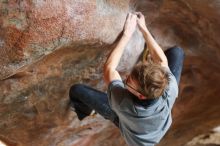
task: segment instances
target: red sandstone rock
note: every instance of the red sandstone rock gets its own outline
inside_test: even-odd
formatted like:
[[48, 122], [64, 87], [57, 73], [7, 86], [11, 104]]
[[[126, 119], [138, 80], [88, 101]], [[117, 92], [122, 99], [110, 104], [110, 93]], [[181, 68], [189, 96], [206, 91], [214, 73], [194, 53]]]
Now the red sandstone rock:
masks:
[[[82, 122], [77, 121], [75, 113], [68, 110], [68, 90], [71, 85], [79, 82], [91, 85], [101, 90], [105, 90], [102, 79], [102, 66], [108, 53], [122, 30], [127, 12], [132, 10], [129, 7], [129, 1], [113, 0], [108, 1], [98, 0], [75, 1], [71, 0], [28, 1], [2, 0], [0, 4], [0, 80], [0, 140], [9, 145], [28, 146], [48, 146], [56, 145], [75, 146], [79, 145], [86, 146], [102, 146], [104, 142], [107, 146], [126, 145], [115, 126], [101, 117], [89, 117]], [[145, 14], [148, 26], [155, 37], [164, 49], [177, 44], [184, 48], [186, 56], [180, 87], [179, 98], [176, 103], [173, 112], [173, 124], [171, 129], [159, 145], [164, 146], [178, 146], [183, 145], [198, 135], [204, 133], [220, 124], [219, 110], [220, 112], [219, 87], [220, 80], [219, 51], [220, 44], [219, 14], [220, 5], [217, 0], [207, 0], [199, 1], [195, 0], [175, 1], [168, 0], [162, 1], [139, 0], [137, 8]], [[128, 46], [119, 66], [120, 71], [128, 71], [133, 65], [143, 49], [143, 40], [137, 30]], [[133, 49], [137, 50], [137, 53], [133, 53]]]
[[[117, 3], [114, 0], [106, 2], [101, 0], [99, 1], [94, 0], [80, 1], [65, 0], [47, 1], [29, 1], [27, 0], [18, 2], [11, 0], [13, 1], [5, 1], [1, 2], [1, 6], [0, 25], [1, 23], [0, 44], [1, 49], [0, 52], [1, 56], [0, 65], [0, 79], [4, 79], [11, 76], [21, 70], [23, 70], [22, 67], [30, 65], [56, 50], [66, 46], [73, 46], [73, 51], [76, 46], [85, 45], [91, 45], [95, 44], [101, 47], [105, 44], [112, 44], [122, 30], [126, 15], [129, 10], [129, 3], [127, 0]], [[141, 42], [141, 43], [143, 47], [143, 42]], [[142, 46], [141, 50], [143, 50]]]

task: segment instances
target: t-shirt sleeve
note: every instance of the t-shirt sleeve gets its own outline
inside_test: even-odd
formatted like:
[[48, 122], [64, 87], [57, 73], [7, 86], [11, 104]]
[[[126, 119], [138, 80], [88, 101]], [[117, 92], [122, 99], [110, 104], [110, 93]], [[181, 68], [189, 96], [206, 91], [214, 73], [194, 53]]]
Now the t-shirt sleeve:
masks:
[[168, 106], [171, 108], [172, 108], [175, 101], [178, 95], [178, 85], [175, 77], [171, 71], [169, 67], [168, 69], [166, 66], [167, 73], [168, 71], [169, 78], [168, 85], [166, 89], [165, 90], [164, 95], [163, 93], [163, 98], [167, 99]]
[[120, 104], [123, 99], [124, 95], [123, 97], [124, 89], [124, 83], [120, 80], [113, 80], [113, 81], [109, 83], [107, 92], [108, 96], [109, 103], [112, 109], [119, 107]]

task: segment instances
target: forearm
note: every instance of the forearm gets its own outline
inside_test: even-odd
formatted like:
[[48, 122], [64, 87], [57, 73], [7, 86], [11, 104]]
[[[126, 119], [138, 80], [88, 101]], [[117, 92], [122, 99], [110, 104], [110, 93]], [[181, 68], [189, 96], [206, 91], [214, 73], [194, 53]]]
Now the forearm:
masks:
[[127, 44], [129, 40], [129, 37], [128, 37], [124, 35], [122, 37], [116, 46], [112, 51], [107, 59], [107, 60], [104, 66], [105, 69], [109, 68], [113, 70], [117, 70], [116, 69], [119, 63], [121, 57], [124, 51], [125, 47]]
[[162, 49], [155, 40], [152, 36], [148, 29], [146, 28], [142, 30], [143, 35], [146, 42], [148, 46], [150, 54], [151, 54], [153, 60], [155, 61], [159, 61], [159, 62], [167, 65], [167, 59], [165, 55], [163, 50]]
[[133, 14], [129, 13], [127, 16], [124, 28], [123, 34], [121, 38], [114, 49], [112, 51], [107, 59], [105, 64], [104, 67], [104, 79], [107, 85], [112, 81], [115, 80], [122, 80], [120, 75], [116, 69], [118, 65], [125, 48], [134, 31], [135, 31], [137, 22], [136, 23], [137, 17], [137, 16]]

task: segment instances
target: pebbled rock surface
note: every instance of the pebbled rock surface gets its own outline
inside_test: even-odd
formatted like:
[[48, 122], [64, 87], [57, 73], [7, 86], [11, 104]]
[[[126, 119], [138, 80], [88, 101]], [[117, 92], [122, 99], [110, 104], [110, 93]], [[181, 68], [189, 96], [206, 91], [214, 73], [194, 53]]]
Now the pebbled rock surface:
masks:
[[[179, 96], [173, 110], [173, 125], [159, 145], [164, 146], [176, 146], [201, 144], [199, 135], [210, 132], [209, 130], [220, 125], [220, 119], [219, 115], [220, 109], [219, 91], [220, 83], [220, 41], [219, 13], [220, 4], [218, 0], [181, 0], [177, 1], [169, 0], [140, 0], [136, 1], [122, 0], [86, 0], [82, 1], [72, 0], [25, 0], [21, 1], [11, 0], [1, 0], [0, 5], [0, 141], [10, 146], [98, 146], [107, 146], [126, 145], [117, 128], [99, 115], [87, 118], [81, 122], [76, 118], [76, 114], [69, 109], [68, 92], [71, 85], [75, 83], [85, 83], [103, 91], [107, 90], [102, 79], [102, 67], [107, 55], [116, 43], [122, 31], [127, 12], [135, 10], [142, 11], [146, 17], [148, 27], [164, 50], [175, 45], [179, 45], [184, 49], [186, 56], [181, 80]], [[144, 41], [139, 31], [136, 31], [127, 47], [118, 68], [122, 74], [129, 71], [137, 60], [144, 48]], [[215, 140], [206, 144], [218, 145]]]

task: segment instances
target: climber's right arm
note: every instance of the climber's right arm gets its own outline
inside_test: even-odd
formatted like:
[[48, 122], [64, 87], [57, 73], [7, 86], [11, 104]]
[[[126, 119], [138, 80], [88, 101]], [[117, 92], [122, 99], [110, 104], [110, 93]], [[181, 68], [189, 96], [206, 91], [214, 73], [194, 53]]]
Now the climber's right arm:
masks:
[[137, 21], [137, 23], [143, 35], [149, 49], [149, 51], [152, 57], [153, 61], [160, 63], [163, 67], [164, 66], [168, 67], [168, 63], [167, 58], [165, 55], [163, 50], [162, 49], [155, 40], [151, 34], [146, 26], [145, 21], [144, 15], [142, 13], [138, 12], [135, 14], [138, 16]]
[[150, 54], [151, 54], [154, 59], [155, 60], [159, 62], [162, 66], [166, 66], [167, 68], [168, 64], [168, 61], [166, 56], [165, 55], [163, 50], [162, 49], [154, 39], [148, 30], [149, 29], [145, 29], [145, 31], [143, 33], [145, 39], [149, 49]]

